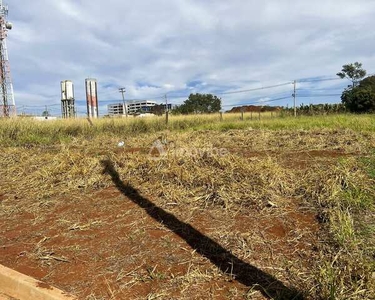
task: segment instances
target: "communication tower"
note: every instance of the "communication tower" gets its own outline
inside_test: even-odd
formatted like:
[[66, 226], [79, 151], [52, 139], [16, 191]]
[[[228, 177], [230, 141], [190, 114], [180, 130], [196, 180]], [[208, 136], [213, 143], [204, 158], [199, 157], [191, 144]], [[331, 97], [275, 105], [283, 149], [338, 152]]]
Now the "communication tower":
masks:
[[12, 29], [12, 23], [7, 21], [8, 11], [8, 6], [3, 4], [3, 0], [0, 0], [0, 117], [7, 117], [16, 116], [16, 110], [14, 97], [13, 86], [11, 78], [10, 66], [8, 57], [8, 53], [6, 44], [7, 32]]

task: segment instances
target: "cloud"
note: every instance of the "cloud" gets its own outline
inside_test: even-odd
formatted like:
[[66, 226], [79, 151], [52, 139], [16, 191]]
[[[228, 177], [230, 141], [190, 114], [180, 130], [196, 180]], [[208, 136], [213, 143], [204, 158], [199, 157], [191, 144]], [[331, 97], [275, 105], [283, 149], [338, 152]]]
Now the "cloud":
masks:
[[[375, 33], [368, 29], [374, 27], [375, 2], [368, 0], [349, 1], [345, 0], [287, 1], [193, 0], [138, 0], [131, 5], [119, 0], [109, 0], [105, 2], [94, 0], [67, 0], [33, 1], [13, 0], [10, 4], [9, 20], [14, 22], [14, 28], [9, 33], [8, 46], [17, 104], [26, 106], [59, 104], [61, 80], [69, 79], [74, 81], [77, 100], [85, 100], [84, 79], [88, 77], [98, 78], [99, 88], [99, 101], [103, 101], [101, 113], [105, 112], [105, 105], [111, 101], [116, 102], [122, 99], [117, 87], [126, 86], [128, 99], [162, 97], [166, 92], [172, 103], [181, 103], [192, 92], [217, 93], [254, 88], [287, 82], [297, 79], [323, 76], [334, 77], [344, 64], [360, 60], [369, 72], [375, 71]], [[279, 88], [246, 93], [221, 96], [225, 105], [244, 103], [258, 99], [291, 96], [293, 89], [292, 85]], [[322, 93], [340, 92], [347, 85], [346, 81], [299, 83], [297, 87], [313, 95], [320, 88]], [[308, 101], [339, 101], [339, 97], [319, 97]], [[273, 103], [277, 105], [291, 104], [292, 98]]]

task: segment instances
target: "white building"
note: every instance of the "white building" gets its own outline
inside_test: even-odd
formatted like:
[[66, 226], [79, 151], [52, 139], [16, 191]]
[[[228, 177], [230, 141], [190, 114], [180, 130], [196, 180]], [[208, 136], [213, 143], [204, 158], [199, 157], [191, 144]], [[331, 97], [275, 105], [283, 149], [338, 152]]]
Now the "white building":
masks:
[[151, 108], [156, 105], [157, 105], [156, 101], [152, 101], [147, 100], [143, 101], [129, 101], [127, 102], [128, 114], [132, 114], [131, 115], [138, 113], [144, 113], [151, 112]]
[[123, 103], [118, 103], [116, 104], [112, 104], [108, 105], [108, 115], [111, 116], [123, 115], [124, 113], [124, 107]]
[[[126, 101], [127, 111], [129, 115], [133, 115], [137, 113], [147, 113], [151, 112], [151, 108], [156, 105], [157, 105], [157, 102], [148, 100], [137, 101], [133, 100], [135, 101]], [[123, 107], [123, 103], [116, 103], [118, 104], [114, 104], [108, 105], [108, 115], [113, 116], [120, 115], [124, 115], [125, 113]]]

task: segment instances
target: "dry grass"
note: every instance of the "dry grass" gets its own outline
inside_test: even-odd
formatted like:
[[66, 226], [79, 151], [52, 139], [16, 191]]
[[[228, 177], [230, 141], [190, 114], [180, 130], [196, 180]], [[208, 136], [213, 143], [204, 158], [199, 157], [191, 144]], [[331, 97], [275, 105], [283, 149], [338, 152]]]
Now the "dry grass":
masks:
[[100, 138], [132, 136], [155, 133], [164, 130], [178, 131], [195, 130], [216, 130], [225, 131], [233, 129], [247, 129], [292, 130], [297, 129], [301, 130], [348, 129], [358, 132], [375, 132], [375, 115], [341, 115], [306, 117], [295, 118], [291, 117], [273, 117], [268, 113], [261, 113], [261, 121], [256, 118], [251, 119], [251, 114], [247, 113], [241, 121], [241, 114], [225, 114], [222, 122], [218, 114], [186, 116], [171, 116], [169, 124], [165, 125], [165, 117], [158, 117], [143, 119], [136, 118], [120, 119], [100, 119], [90, 122], [85, 119], [60, 120], [48, 122], [42, 122], [29, 119], [0, 119], [0, 146], [20, 146], [31, 147], [37, 145], [47, 146], [61, 144], [69, 144], [77, 139], [84, 139], [89, 141], [98, 137]]
[[[172, 295], [177, 298], [187, 299], [192, 295], [214, 298], [224, 294], [227, 299], [262, 299], [262, 295], [253, 286], [245, 290], [239, 286], [223, 287], [234, 279], [231, 269], [224, 273], [196, 253], [174, 239], [170, 232], [155, 241], [154, 249], [144, 249], [144, 245], [150, 245], [149, 231], [155, 230], [143, 214], [133, 215], [134, 209], [116, 211], [113, 207], [124, 200], [104, 199], [97, 212], [104, 214], [90, 217], [73, 209], [82, 199], [113, 185], [110, 178], [102, 173], [101, 159], [109, 159], [114, 163], [123, 181], [132, 185], [158, 205], [188, 223], [198, 224], [208, 235], [241, 259], [251, 262], [289, 285], [296, 287], [312, 299], [370, 299], [374, 297], [373, 257], [375, 242], [371, 236], [374, 220], [370, 217], [374, 212], [374, 180], [371, 169], [375, 136], [371, 130], [365, 131], [344, 129], [262, 130], [251, 128], [245, 130], [176, 132], [172, 130], [160, 132], [156, 129], [147, 134], [127, 135], [121, 132], [121, 120], [115, 120], [116, 134], [103, 137], [104, 130], [98, 135], [90, 133], [90, 128], [84, 129], [73, 139], [65, 143], [52, 143], [50, 147], [6, 147], [0, 159], [1, 190], [0, 219], [9, 221], [29, 213], [33, 216], [31, 225], [41, 229], [40, 236], [33, 237], [30, 260], [56, 269], [75, 260], [86, 252], [85, 248], [54, 244], [54, 238], [77, 239], [80, 235], [88, 239], [98, 230], [127, 231], [126, 244], [130, 246], [132, 268], [126, 267], [114, 248], [125, 243], [120, 236], [110, 241], [115, 244], [91, 253], [99, 263], [102, 256], [108, 264], [93, 276], [93, 282], [103, 281], [103, 292], [93, 291], [89, 293], [77, 284], [71, 287], [79, 295], [85, 294], [88, 299], [120, 299], [139, 287], [152, 286], [145, 299], [164, 299]], [[184, 272], [159, 265], [164, 253], [174, 253], [178, 248], [184, 260], [172, 261], [168, 266], [182, 265]], [[149, 149], [158, 137], [167, 148], [167, 156], [158, 159], [149, 154]], [[184, 148], [206, 149], [197, 155], [176, 155], [175, 149]], [[58, 231], [58, 237], [43, 235], [46, 222]], [[320, 223], [311, 224], [302, 219], [312, 213], [318, 216]], [[212, 148], [227, 148], [229, 155], [222, 156], [212, 153]], [[294, 228], [280, 236], [273, 231], [279, 228]], [[61, 213], [62, 205], [72, 207], [71, 211]], [[116, 147], [120, 139], [125, 141], [125, 148]], [[153, 254], [158, 262], [147, 261]], [[100, 126], [105, 127], [112, 121], [103, 121]], [[270, 120], [271, 127], [281, 120]], [[39, 127], [40, 132], [47, 130], [44, 124]], [[58, 213], [51, 222], [51, 212]], [[95, 200], [86, 200], [87, 206]], [[159, 225], [158, 230], [164, 232], [163, 227]], [[320, 228], [312, 232], [315, 225]]]

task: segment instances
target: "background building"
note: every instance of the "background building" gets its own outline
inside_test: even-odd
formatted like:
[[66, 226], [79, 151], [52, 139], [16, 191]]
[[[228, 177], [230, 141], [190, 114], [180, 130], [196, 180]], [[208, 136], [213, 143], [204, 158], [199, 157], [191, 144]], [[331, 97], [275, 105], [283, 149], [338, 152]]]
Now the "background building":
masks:
[[140, 113], [144, 113], [151, 112], [152, 106], [153, 108], [156, 104], [157, 105], [156, 101], [144, 100], [146, 101], [129, 101], [127, 102], [128, 114], [135, 115], [133, 114]]
[[[127, 110], [129, 115], [134, 115], [138, 113], [150, 113], [152, 112], [152, 108], [157, 105], [156, 101], [147, 100], [144, 100], [140, 101], [127, 101], [126, 106], [127, 106]], [[119, 115], [123, 115], [125, 114], [124, 110], [124, 106], [123, 103], [116, 103], [118, 104], [114, 104], [108, 105], [108, 115], [113, 116]]]
[[124, 107], [123, 103], [119, 103], [115, 104], [112, 104], [108, 105], [108, 115], [110, 116], [114, 116], [125, 115], [124, 108]]

